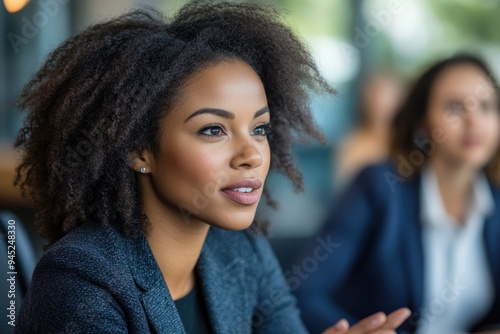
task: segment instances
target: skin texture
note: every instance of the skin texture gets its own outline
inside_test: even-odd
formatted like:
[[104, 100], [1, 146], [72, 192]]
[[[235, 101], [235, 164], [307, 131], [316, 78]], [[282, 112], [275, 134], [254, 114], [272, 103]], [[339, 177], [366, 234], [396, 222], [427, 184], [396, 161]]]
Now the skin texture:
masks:
[[458, 224], [463, 224], [473, 181], [478, 172], [489, 162], [497, 151], [500, 138], [500, 117], [497, 98], [492, 83], [480, 69], [472, 65], [465, 64], [453, 66], [443, 71], [435, 81], [430, 95], [429, 106], [426, 122], [427, 133], [441, 133], [440, 142], [428, 160], [436, 173], [444, 204], [449, 215], [455, 218]]
[[[161, 133], [160, 148], [156, 155], [148, 151], [143, 152], [135, 159], [135, 170], [145, 167], [147, 172], [139, 176], [143, 208], [152, 226], [147, 235], [150, 244], [174, 299], [181, 297], [190, 291], [194, 283], [194, 269], [209, 227], [216, 226], [224, 229], [239, 230], [247, 228], [254, 219], [257, 203], [249, 205], [240, 204], [225, 196], [221, 190], [237, 181], [247, 178], [260, 180], [264, 184], [270, 165], [270, 149], [266, 136], [265, 127], [270, 120], [264, 88], [258, 76], [250, 66], [240, 61], [225, 61], [202, 69], [191, 78], [183, 90], [181, 99], [174, 105], [161, 122]], [[230, 118], [208, 113], [192, 115], [203, 108], [221, 109], [231, 113]], [[261, 187], [257, 191], [260, 197], [262, 193]]]

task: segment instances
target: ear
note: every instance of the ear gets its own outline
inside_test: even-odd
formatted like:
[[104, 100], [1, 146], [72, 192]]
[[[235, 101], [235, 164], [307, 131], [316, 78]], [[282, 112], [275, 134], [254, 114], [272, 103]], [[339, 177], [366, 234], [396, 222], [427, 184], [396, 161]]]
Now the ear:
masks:
[[142, 150], [143, 151], [135, 150], [131, 151], [128, 155], [128, 159], [130, 162], [133, 169], [137, 172], [145, 174], [150, 173], [155, 164], [156, 161], [153, 153], [146, 149]]

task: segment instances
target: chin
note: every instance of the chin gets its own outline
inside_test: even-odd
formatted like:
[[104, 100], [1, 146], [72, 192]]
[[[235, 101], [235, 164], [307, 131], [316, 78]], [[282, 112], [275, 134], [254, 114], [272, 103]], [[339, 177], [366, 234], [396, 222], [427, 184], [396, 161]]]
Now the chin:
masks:
[[235, 208], [209, 206], [200, 212], [188, 214], [190, 220], [202, 222], [202, 223], [222, 229], [227, 230], [243, 230], [249, 227], [254, 222], [257, 206], [255, 205], [245, 207]]
[[209, 225], [217, 227], [222, 229], [229, 230], [235, 230], [235, 231], [247, 229], [253, 222], [255, 217], [255, 211], [251, 214], [243, 213], [234, 214], [234, 215], [229, 214], [223, 219], [218, 219], [215, 221], [209, 223]]
[[212, 224], [210, 225], [215, 226], [222, 229], [228, 230], [232, 230], [236, 231], [243, 230], [247, 229], [253, 222], [253, 219], [247, 219], [245, 220], [234, 220], [230, 222], [224, 223]]
[[464, 157], [463, 156], [463, 161], [472, 168], [479, 170], [485, 167], [491, 159], [491, 155], [481, 154], [471, 154], [473, 155], [468, 155]]

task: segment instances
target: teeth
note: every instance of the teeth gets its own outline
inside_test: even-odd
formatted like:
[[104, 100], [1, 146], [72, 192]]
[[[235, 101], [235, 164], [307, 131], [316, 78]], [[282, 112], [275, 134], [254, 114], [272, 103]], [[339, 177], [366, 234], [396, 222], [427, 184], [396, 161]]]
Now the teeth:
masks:
[[253, 188], [250, 188], [243, 187], [239, 188], [231, 189], [234, 191], [245, 193], [248, 193], [253, 191]]

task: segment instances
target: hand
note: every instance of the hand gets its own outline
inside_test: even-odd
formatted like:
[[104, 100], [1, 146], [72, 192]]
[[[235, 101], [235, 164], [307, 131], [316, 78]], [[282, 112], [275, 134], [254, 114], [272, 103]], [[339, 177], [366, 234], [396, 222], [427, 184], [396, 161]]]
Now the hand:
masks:
[[380, 312], [370, 316], [360, 321], [351, 327], [347, 321], [343, 319], [338, 322], [333, 326], [327, 329], [323, 334], [391, 334], [396, 333], [395, 329], [399, 327], [410, 316], [411, 312], [408, 308], [401, 308], [386, 316], [384, 313]]

